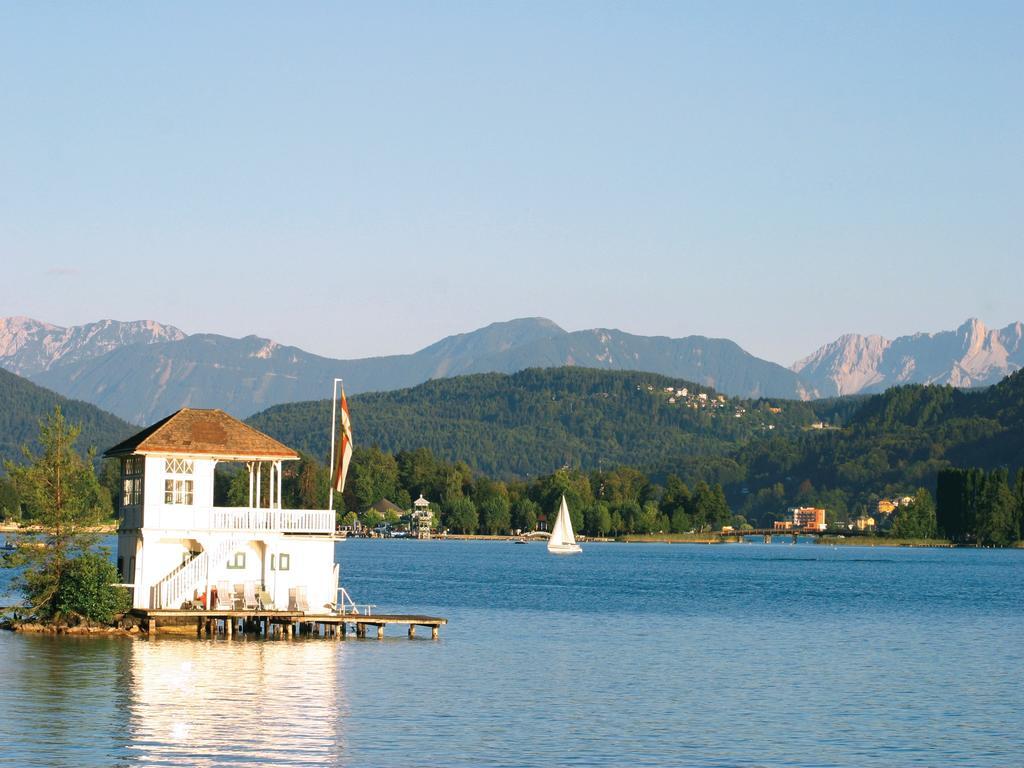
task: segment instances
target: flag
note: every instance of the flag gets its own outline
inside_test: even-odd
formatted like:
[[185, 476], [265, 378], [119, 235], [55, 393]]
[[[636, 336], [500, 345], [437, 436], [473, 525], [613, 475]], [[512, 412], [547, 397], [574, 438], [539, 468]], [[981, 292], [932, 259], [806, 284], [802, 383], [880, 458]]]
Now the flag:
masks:
[[352, 454], [352, 438], [351, 425], [345, 393], [343, 387], [340, 400], [341, 422], [342, 429], [337, 457], [337, 463], [334, 480], [334, 491], [343, 492], [348, 469]]

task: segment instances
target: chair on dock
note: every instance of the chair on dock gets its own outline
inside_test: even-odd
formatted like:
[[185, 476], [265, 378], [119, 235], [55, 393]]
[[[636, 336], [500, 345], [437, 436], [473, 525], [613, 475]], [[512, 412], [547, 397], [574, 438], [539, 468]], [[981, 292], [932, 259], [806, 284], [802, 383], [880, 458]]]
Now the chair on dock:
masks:
[[243, 584], [235, 584], [234, 589], [233, 604], [235, 610], [242, 610], [246, 608], [245, 592], [245, 588]]
[[260, 590], [258, 596], [258, 601], [260, 610], [276, 610], [272, 596], [265, 590]]
[[214, 607], [218, 610], [233, 610], [233, 594], [230, 583], [226, 581], [216, 583], [216, 600]]
[[244, 591], [243, 596], [245, 610], [254, 610], [259, 607], [259, 603], [254, 582], [245, 582], [243, 587]]
[[309, 608], [308, 599], [306, 595], [306, 587], [293, 587], [289, 589], [289, 602], [288, 609], [292, 611], [300, 611], [304, 613], [309, 613]]

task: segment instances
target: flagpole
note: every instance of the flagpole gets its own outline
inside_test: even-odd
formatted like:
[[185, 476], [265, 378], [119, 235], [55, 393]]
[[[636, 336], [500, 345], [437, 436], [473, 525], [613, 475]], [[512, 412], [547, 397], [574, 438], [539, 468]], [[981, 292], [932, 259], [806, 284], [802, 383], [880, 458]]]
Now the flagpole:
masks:
[[335, 461], [335, 434], [337, 419], [336, 415], [337, 397], [337, 391], [338, 383], [344, 380], [336, 377], [333, 381], [332, 398], [332, 413], [331, 436], [329, 467], [329, 500], [328, 509], [333, 511], [333, 496], [335, 483], [334, 474], [336, 470]]

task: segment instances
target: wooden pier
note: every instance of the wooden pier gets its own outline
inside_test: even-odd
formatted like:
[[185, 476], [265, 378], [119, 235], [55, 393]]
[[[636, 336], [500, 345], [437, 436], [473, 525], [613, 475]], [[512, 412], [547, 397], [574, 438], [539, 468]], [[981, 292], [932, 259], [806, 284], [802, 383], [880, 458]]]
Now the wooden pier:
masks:
[[447, 619], [420, 615], [400, 615], [390, 614], [370, 615], [354, 613], [338, 614], [310, 614], [299, 611], [253, 610], [167, 610], [132, 609], [131, 614], [141, 619], [144, 630], [151, 636], [156, 634], [162, 621], [177, 627], [189, 626], [194, 622], [197, 637], [219, 634], [230, 637], [237, 633], [268, 637], [318, 636], [339, 639], [347, 637], [350, 625], [357, 638], [366, 638], [368, 628], [375, 628], [377, 639], [383, 639], [387, 625], [406, 625], [409, 639], [416, 637], [416, 627], [430, 628], [432, 639], [438, 639], [439, 627], [448, 623]]

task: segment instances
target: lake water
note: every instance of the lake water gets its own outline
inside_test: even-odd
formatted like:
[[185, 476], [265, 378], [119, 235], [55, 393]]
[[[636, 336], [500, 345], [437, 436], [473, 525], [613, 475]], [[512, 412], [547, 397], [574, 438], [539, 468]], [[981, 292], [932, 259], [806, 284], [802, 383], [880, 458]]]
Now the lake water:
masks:
[[551, 557], [540, 543], [352, 540], [336, 546], [344, 583], [358, 602], [376, 602], [379, 612], [418, 612], [449, 617], [438, 641], [406, 638], [402, 627], [392, 627], [386, 640], [120, 639], [51, 638], [0, 633], [0, 764], [68, 766], [170, 765], [533, 766], [609, 765], [710, 766], [1003, 766], [1024, 764], [1024, 551], [868, 549], [757, 543], [721, 546], [588, 544], [582, 557]]

